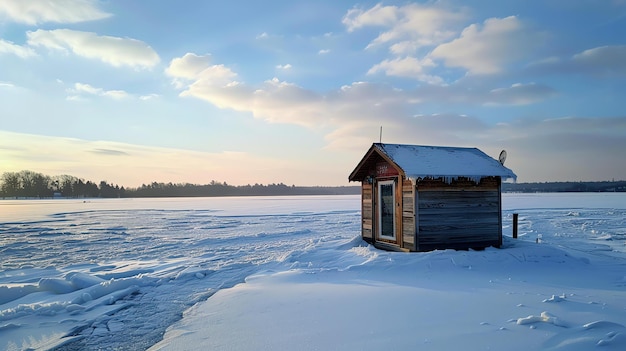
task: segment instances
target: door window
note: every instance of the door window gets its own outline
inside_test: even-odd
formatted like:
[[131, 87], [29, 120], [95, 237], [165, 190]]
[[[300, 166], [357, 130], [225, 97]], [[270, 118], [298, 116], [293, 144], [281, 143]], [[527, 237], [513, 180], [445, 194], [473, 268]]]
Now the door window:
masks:
[[378, 234], [380, 238], [395, 240], [395, 184], [393, 180], [383, 181], [378, 182], [378, 226]]

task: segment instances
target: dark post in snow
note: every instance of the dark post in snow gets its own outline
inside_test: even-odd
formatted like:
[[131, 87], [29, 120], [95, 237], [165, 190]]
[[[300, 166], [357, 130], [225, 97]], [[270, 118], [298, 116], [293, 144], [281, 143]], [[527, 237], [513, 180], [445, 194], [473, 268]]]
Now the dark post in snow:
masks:
[[513, 213], [513, 231], [512, 235], [514, 239], [517, 239], [518, 233], [518, 213]]

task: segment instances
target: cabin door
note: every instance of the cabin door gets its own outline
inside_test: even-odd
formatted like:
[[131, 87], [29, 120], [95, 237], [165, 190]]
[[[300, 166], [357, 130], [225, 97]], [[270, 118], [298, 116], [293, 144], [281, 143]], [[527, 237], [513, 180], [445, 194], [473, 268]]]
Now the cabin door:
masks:
[[377, 233], [379, 238], [389, 240], [396, 240], [395, 229], [395, 182], [391, 179], [386, 181], [378, 181], [378, 197], [377, 206], [378, 220]]

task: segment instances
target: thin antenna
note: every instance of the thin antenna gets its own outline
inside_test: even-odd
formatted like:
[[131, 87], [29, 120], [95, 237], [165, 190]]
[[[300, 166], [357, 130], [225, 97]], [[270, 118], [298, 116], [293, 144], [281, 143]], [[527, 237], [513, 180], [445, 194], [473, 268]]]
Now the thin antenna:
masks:
[[380, 143], [382, 143], [382, 136], [383, 128], [384, 127], [380, 126], [379, 142]]

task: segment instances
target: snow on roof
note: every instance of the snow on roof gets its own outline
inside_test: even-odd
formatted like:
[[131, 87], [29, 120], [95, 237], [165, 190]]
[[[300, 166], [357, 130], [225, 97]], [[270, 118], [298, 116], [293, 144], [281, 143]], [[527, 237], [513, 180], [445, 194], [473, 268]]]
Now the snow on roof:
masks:
[[412, 179], [430, 177], [437, 178], [442, 177], [448, 182], [459, 177], [466, 177], [478, 182], [482, 177], [493, 176], [499, 176], [503, 179], [516, 179], [516, 175], [509, 169], [483, 152], [476, 148], [447, 147], [375, 143], [374, 146], [386, 155], [404, 171], [407, 178]]

